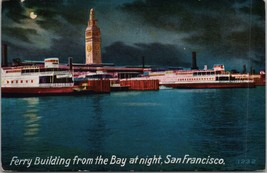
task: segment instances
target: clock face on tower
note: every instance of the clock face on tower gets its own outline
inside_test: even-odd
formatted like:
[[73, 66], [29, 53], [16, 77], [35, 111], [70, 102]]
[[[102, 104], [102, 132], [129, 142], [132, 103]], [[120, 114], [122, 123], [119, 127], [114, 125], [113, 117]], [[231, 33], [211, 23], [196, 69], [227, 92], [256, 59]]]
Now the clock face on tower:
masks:
[[92, 35], [92, 33], [93, 32], [90, 31], [86, 32], [86, 36], [89, 37], [93, 36]]
[[92, 47], [89, 43], [86, 47], [86, 49], [89, 53], [90, 52], [92, 51]]
[[97, 44], [96, 46], [96, 50], [99, 51], [100, 49], [100, 45]]

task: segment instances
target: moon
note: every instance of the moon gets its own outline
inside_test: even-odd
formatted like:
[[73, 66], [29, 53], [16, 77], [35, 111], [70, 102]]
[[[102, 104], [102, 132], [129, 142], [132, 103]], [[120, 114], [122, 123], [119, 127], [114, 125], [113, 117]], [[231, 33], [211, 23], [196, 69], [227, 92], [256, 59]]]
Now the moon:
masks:
[[32, 19], [36, 19], [37, 18], [37, 14], [36, 14], [33, 12], [30, 13], [30, 18]]

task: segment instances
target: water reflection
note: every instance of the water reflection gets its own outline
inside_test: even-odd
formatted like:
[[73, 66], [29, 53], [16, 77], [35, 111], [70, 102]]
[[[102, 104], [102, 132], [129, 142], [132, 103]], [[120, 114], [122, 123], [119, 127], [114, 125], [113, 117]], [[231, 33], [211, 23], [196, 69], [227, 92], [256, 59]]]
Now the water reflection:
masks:
[[137, 96], [143, 94], [142, 92], [138, 91], [133, 91], [129, 92], [115, 92], [111, 93], [112, 96], [119, 97], [124, 97]]
[[26, 142], [30, 142], [38, 139], [38, 134], [40, 130], [40, 121], [41, 117], [38, 114], [38, 112], [39, 98], [35, 97], [31, 98], [26, 98], [22, 100], [26, 101], [26, 110], [23, 114], [23, 116], [25, 119], [24, 137], [24, 139]]
[[[217, 156], [224, 157], [230, 157], [239, 155], [246, 152], [245, 143], [246, 145], [245, 130], [245, 113], [242, 109], [246, 103], [241, 101], [243, 99], [238, 100], [232, 97], [230, 93], [226, 94], [223, 92], [217, 92], [213, 95], [209, 95], [209, 97], [200, 97], [193, 95], [193, 97], [198, 97], [194, 99], [199, 101], [197, 106], [195, 106], [195, 124], [191, 131], [195, 132], [194, 137], [198, 141], [197, 144], [192, 144], [196, 150], [200, 153], [212, 154]], [[198, 112], [203, 112], [200, 114], [196, 113]]]
[[[69, 157], [76, 155], [84, 157], [93, 157], [97, 155], [105, 156], [110, 154], [114, 154], [124, 157], [133, 157], [137, 154], [152, 156], [156, 154], [165, 155], [169, 154], [179, 157], [188, 154], [193, 157], [217, 157], [226, 159], [226, 164], [217, 168], [226, 170], [235, 168], [236, 164], [233, 160], [245, 152], [247, 158], [257, 158], [257, 165], [247, 165], [247, 168], [253, 168], [258, 165], [264, 165], [265, 161], [264, 152], [264, 128], [265, 123], [264, 105], [258, 103], [264, 103], [264, 97], [259, 99], [263, 92], [259, 92], [249, 103], [253, 108], [249, 112], [256, 111], [246, 118], [247, 103], [246, 94], [237, 90], [211, 90], [205, 91], [185, 90], [166, 90], [155, 92], [144, 92], [137, 97], [120, 97], [116, 94], [104, 95], [93, 95], [81, 97], [54, 97], [18, 99], [8, 99], [2, 106], [5, 114], [2, 118], [2, 154], [3, 165], [8, 167], [11, 159], [14, 155], [24, 158], [38, 156], [46, 158], [51, 155]], [[184, 169], [192, 170], [201, 168], [211, 170], [217, 170], [211, 165], [182, 165], [176, 164], [158, 168], [154, 165], [150, 167], [136, 167], [132, 169], [147, 171], [151, 169], [174, 171]], [[55, 167], [40, 166], [30, 170], [46, 171]], [[77, 166], [81, 169], [93, 170], [91, 165]], [[95, 165], [95, 170], [104, 170], [108, 167]], [[113, 165], [108, 171], [116, 170], [121, 167]], [[250, 151], [246, 152], [247, 147]], [[16, 170], [16, 167], [10, 170]], [[255, 92], [258, 90], [250, 90]]]
[[105, 122], [103, 119], [102, 115], [103, 111], [103, 107], [102, 102], [103, 96], [99, 95], [96, 95], [92, 97], [92, 112], [88, 115], [91, 116], [91, 120], [92, 120], [88, 126], [88, 130], [87, 128], [88, 133], [88, 137], [89, 147], [90, 145], [89, 151], [94, 155], [99, 155], [103, 154], [104, 150], [104, 141], [107, 135], [106, 123]]

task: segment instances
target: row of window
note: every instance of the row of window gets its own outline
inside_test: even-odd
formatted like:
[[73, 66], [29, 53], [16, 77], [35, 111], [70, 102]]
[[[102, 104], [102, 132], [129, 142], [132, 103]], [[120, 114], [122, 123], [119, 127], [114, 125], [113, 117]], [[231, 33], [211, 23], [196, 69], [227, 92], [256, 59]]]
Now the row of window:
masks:
[[61, 71], [66, 71], [66, 69], [56, 68], [47, 68], [41, 69], [37, 68], [35, 69], [24, 69], [20, 72], [25, 73], [33, 73], [42, 72], [46, 72]]
[[58, 78], [54, 75], [55, 76], [40, 76], [39, 78], [39, 82], [40, 84], [45, 83], [71, 83], [73, 82], [72, 78], [69, 77], [65, 78]]
[[216, 81], [224, 81], [231, 80], [235, 80], [235, 78], [233, 77], [226, 77], [222, 76], [224, 77], [216, 77]]
[[193, 75], [194, 76], [206, 75], [210, 75], [221, 74], [221, 71], [218, 71], [214, 72], [194, 72]]
[[193, 81], [206, 80], [214, 80], [214, 78], [184, 78], [182, 79], [178, 79], [178, 81]]
[[53, 59], [48, 59], [44, 61], [46, 62], [50, 62], [58, 64], [59, 60]]
[[22, 71], [19, 69], [17, 70], [7, 70], [6, 73], [20, 73]]
[[35, 81], [33, 80], [10, 80], [12, 81], [6, 80], [7, 85], [8, 84], [12, 84], [17, 83], [15, 84], [22, 83], [20, 84], [25, 83], [32, 83]]

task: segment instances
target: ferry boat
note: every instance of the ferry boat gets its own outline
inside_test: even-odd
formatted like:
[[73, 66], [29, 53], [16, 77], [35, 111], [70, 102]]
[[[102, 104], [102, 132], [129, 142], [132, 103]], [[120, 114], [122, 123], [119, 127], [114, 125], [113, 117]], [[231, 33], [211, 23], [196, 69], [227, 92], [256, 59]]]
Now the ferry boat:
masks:
[[161, 86], [173, 88], [195, 89], [214, 88], [251, 88], [255, 87], [255, 82], [249, 78], [249, 74], [244, 74], [245, 78], [241, 79], [235, 77], [230, 73], [225, 71], [225, 69], [224, 65], [214, 65], [213, 69], [211, 70], [206, 69], [202, 70], [184, 70], [157, 72], [149, 72], [147, 77], [151, 79], [158, 79], [159, 81], [159, 85]]
[[9, 97], [30, 96], [55, 95], [61, 95], [65, 94], [72, 93], [74, 84], [72, 74], [70, 70], [64, 69], [59, 68], [59, 58], [48, 58], [44, 60], [44, 64], [42, 65], [19, 66], [13, 67], [1, 67], [1, 93], [3, 97]]

